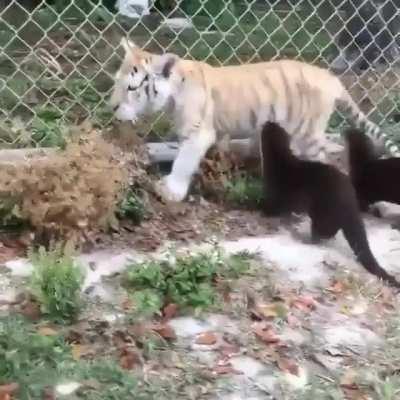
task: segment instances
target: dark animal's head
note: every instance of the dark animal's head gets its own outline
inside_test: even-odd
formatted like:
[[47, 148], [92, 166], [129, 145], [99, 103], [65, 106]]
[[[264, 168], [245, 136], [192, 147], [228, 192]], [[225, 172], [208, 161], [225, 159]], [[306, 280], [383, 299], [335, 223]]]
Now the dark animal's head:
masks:
[[263, 153], [264, 154], [275, 159], [278, 158], [286, 157], [291, 154], [290, 147], [290, 139], [288, 133], [278, 124], [274, 122], [267, 122], [263, 127], [261, 137], [261, 145]]
[[377, 152], [371, 140], [361, 129], [351, 128], [346, 130], [344, 135], [347, 145], [347, 149], [350, 165], [354, 167], [356, 163], [363, 163], [367, 161], [373, 160], [377, 158]]

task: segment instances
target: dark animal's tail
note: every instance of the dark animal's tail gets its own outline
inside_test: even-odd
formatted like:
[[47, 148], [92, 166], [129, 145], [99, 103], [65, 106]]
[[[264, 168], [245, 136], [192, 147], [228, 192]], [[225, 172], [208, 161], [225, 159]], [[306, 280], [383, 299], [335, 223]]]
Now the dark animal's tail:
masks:
[[400, 289], [400, 284], [393, 276], [388, 273], [380, 266], [372, 253], [368, 243], [365, 227], [359, 213], [349, 213], [345, 219], [345, 223], [343, 227], [343, 231], [344, 235], [357, 258], [358, 262], [362, 264], [364, 268], [374, 275], [386, 281], [391, 285]]
[[347, 145], [348, 158], [349, 164], [349, 172], [350, 176], [354, 177], [362, 174], [365, 164], [377, 158], [377, 155], [373, 144], [370, 138], [365, 135], [363, 131], [356, 129], [348, 129], [344, 134]]

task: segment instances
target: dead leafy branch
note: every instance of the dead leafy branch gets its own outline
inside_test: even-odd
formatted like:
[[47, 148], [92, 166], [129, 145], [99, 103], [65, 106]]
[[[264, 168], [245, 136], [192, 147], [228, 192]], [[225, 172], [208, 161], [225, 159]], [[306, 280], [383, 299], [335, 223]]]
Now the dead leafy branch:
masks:
[[0, 172], [0, 195], [4, 198], [12, 198], [15, 205], [14, 209], [20, 218], [29, 222], [33, 229], [40, 234], [52, 237], [67, 239], [76, 239], [105, 228], [112, 222], [116, 208], [123, 195], [128, 183], [128, 175], [125, 166], [126, 161], [118, 153], [116, 147], [105, 141], [97, 131], [86, 123], [76, 128], [67, 143], [65, 149], [52, 153], [45, 157], [33, 159], [26, 162], [8, 166]]

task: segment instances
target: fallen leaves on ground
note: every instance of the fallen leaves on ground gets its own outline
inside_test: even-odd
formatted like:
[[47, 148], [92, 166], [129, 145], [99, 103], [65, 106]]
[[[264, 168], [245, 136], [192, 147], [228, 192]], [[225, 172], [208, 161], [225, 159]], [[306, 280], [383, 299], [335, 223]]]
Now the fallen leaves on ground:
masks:
[[17, 258], [23, 254], [23, 250], [22, 252], [21, 249], [12, 247], [5, 246], [4, 244], [0, 242], [0, 265]]
[[150, 326], [150, 329], [155, 332], [159, 335], [164, 339], [167, 340], [172, 340], [170, 341], [176, 340], [177, 337], [175, 332], [172, 327], [166, 324], [154, 324]]
[[336, 280], [332, 285], [327, 288], [328, 291], [333, 293], [335, 294], [339, 294], [344, 293], [342, 292], [346, 289], [346, 285], [343, 282]]
[[176, 316], [178, 312], [178, 305], [173, 303], [170, 303], [163, 308], [163, 316], [164, 320], [169, 320]]
[[345, 373], [340, 380], [340, 384], [345, 394], [345, 398], [349, 400], [368, 400], [370, 397], [366, 395], [360, 387], [356, 382], [358, 374], [354, 369], [348, 369]]
[[212, 371], [214, 375], [221, 375], [232, 374], [236, 374], [238, 375], [243, 374], [242, 372], [237, 370], [229, 363], [228, 364], [220, 365], [215, 366]]
[[35, 321], [39, 320], [41, 316], [41, 312], [40, 307], [38, 303], [31, 300], [26, 300], [20, 307], [20, 313], [27, 318]]
[[125, 331], [121, 330], [116, 330], [113, 334], [112, 338], [114, 346], [118, 349], [122, 349], [125, 348], [126, 344], [130, 344], [134, 343], [134, 341], [129, 333]]
[[124, 299], [121, 305], [123, 309], [123, 310], [127, 311], [132, 310], [134, 306], [133, 301], [129, 298], [125, 298], [127, 299]]
[[121, 368], [128, 370], [133, 370], [136, 366], [141, 364], [141, 358], [137, 352], [133, 349], [127, 348], [122, 349], [120, 356], [120, 364]]
[[218, 339], [216, 334], [212, 332], [203, 332], [197, 336], [195, 343], [201, 345], [214, 345], [217, 341]]
[[253, 325], [253, 331], [258, 338], [263, 342], [266, 344], [276, 344], [280, 343], [280, 339], [277, 335], [272, 326], [264, 324], [265, 323], [256, 323], [254, 324]]
[[287, 358], [278, 358], [277, 362], [278, 366], [282, 371], [287, 372], [293, 375], [299, 376], [299, 368], [297, 364], [294, 361]]
[[313, 297], [309, 295], [305, 295], [297, 297], [293, 301], [292, 299], [291, 305], [296, 308], [304, 312], [309, 312], [315, 309], [317, 305], [317, 303]]
[[340, 385], [344, 388], [351, 389], [349, 390], [354, 390], [358, 388], [358, 386], [355, 382], [356, 379], [358, 375], [356, 371], [352, 369], [348, 369], [345, 373], [341, 378], [340, 381]]
[[278, 317], [282, 318], [286, 317], [287, 313], [287, 309], [284, 303], [272, 303], [270, 304], [257, 304], [252, 312], [258, 319], [262, 319], [264, 318], [269, 319]]
[[219, 348], [219, 351], [222, 356], [226, 358], [229, 358], [240, 353], [240, 347], [237, 345], [225, 342], [224, 343], [223, 342]]
[[80, 360], [82, 356], [86, 355], [88, 353], [89, 349], [89, 347], [85, 345], [77, 344], [73, 344], [71, 347], [71, 351], [73, 359], [76, 361]]

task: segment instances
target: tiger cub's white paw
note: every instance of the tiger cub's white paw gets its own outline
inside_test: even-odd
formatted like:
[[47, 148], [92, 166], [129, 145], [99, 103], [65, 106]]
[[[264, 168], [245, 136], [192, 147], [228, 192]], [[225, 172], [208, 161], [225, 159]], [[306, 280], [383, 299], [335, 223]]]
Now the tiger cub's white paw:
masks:
[[176, 180], [172, 175], [168, 175], [157, 182], [155, 187], [158, 194], [164, 199], [169, 202], [179, 202], [183, 201], [186, 196], [188, 189], [189, 184], [184, 181], [180, 181]]

